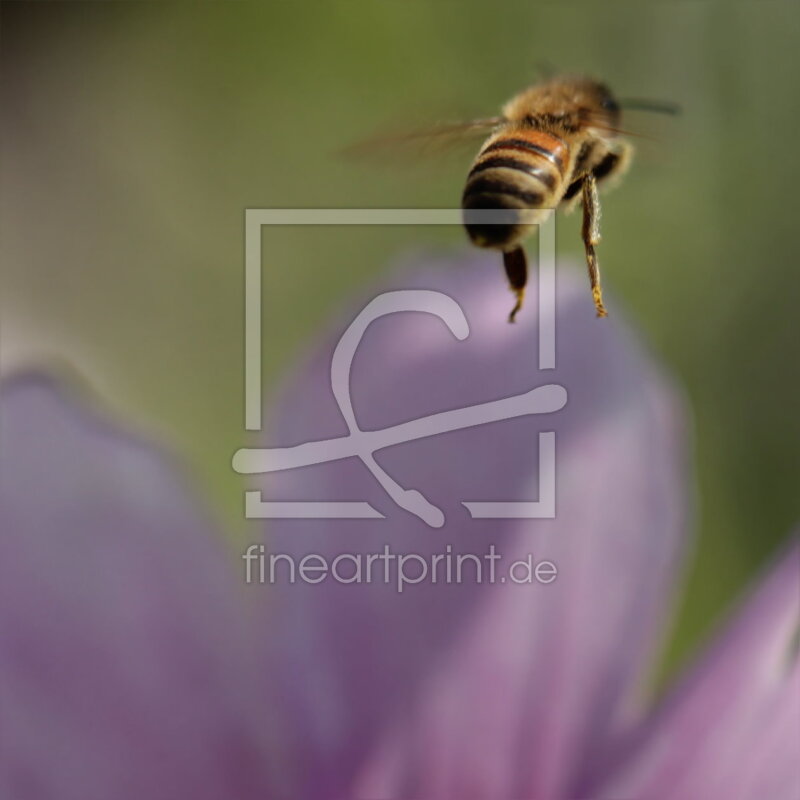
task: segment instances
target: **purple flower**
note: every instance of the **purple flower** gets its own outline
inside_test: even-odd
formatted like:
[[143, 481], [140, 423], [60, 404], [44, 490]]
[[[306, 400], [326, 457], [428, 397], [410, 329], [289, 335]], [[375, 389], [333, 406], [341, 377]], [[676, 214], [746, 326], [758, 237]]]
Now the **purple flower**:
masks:
[[174, 465], [153, 449], [114, 428], [94, 410], [86, 410], [44, 378], [23, 375], [2, 385], [0, 484], [0, 796], [12, 800], [115, 798], [191, 798], [253, 797], [264, 790], [269, 765], [263, 740], [269, 705], [254, 706], [263, 692], [262, 659], [221, 537], [213, 536], [201, 503], [184, 486]]
[[[103, 416], [49, 379], [21, 376], [3, 383], [0, 464], [0, 795], [11, 800], [121, 798], [743, 798], [795, 798], [800, 790], [800, 771], [794, 748], [800, 729], [800, 678], [795, 641], [800, 613], [800, 549], [791, 548], [721, 637], [654, 709], [642, 690], [659, 645], [683, 555], [687, 512], [683, 417], [672, 389], [630, 332], [616, 320], [595, 321], [582, 278], [560, 272], [557, 369], [537, 372], [534, 297], [514, 327], [505, 323], [509, 298], [497, 271], [482, 257], [402, 272], [402, 288], [437, 289], [456, 298], [470, 323], [470, 337], [459, 343], [434, 317], [406, 312], [373, 323], [354, 361], [351, 392], [359, 426], [372, 431], [430, 414], [518, 394], [544, 382], [564, 385], [569, 403], [555, 414], [522, 417], [400, 444], [376, 453], [376, 461], [404, 487], [419, 489], [446, 514], [438, 530], [395, 506], [362, 463], [351, 458], [258, 478], [265, 498], [280, 500], [367, 500], [385, 520], [274, 520], [264, 541], [254, 522], [250, 538], [273, 554], [341, 561], [348, 576], [386, 546], [408, 558], [408, 583], [398, 592], [398, 561], [358, 583], [332, 579], [248, 587], [239, 554], [225, 549], [197, 498], [162, 453], [115, 429]], [[330, 357], [347, 319], [295, 375], [274, 415], [268, 445], [289, 445], [347, 434], [329, 385]], [[470, 519], [463, 501], [535, 500], [538, 489], [537, 433], [556, 431], [556, 519]], [[443, 554], [470, 556], [462, 582], [414, 578]], [[556, 580], [513, 582], [507, 569], [514, 562], [555, 564]], [[476, 564], [494, 546], [500, 581], [477, 580]]]

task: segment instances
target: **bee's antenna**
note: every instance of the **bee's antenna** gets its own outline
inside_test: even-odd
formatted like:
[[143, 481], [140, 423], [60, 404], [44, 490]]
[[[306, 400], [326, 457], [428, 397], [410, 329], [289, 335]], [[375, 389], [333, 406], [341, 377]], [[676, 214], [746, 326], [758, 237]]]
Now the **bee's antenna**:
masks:
[[681, 110], [680, 105], [666, 101], [660, 101], [638, 98], [627, 98], [619, 101], [620, 107], [630, 110], [646, 111], [674, 115], [679, 114]]
[[548, 59], [538, 59], [534, 65], [536, 74], [543, 80], [548, 80], [554, 77], [558, 72], [558, 70], [554, 64]]

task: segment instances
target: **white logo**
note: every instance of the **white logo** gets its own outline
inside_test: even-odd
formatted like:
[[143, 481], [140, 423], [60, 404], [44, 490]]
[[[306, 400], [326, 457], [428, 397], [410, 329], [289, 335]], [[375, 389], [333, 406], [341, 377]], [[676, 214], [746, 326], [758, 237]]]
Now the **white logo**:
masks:
[[[242, 448], [232, 458], [235, 471], [245, 474], [274, 472], [349, 458], [358, 457], [395, 504], [435, 528], [444, 525], [445, 514], [417, 489], [400, 486], [375, 460], [374, 453], [387, 447], [443, 433], [527, 415], [554, 413], [565, 406], [568, 393], [560, 384], [544, 384], [519, 395], [434, 414], [376, 431], [361, 431], [355, 416], [350, 394], [351, 366], [359, 344], [371, 322], [392, 313], [421, 312], [438, 316], [460, 342], [469, 336], [469, 324], [458, 302], [441, 292], [426, 290], [400, 290], [378, 295], [357, 315], [338, 342], [332, 358], [330, 375], [333, 394], [349, 430], [346, 436], [283, 448]], [[249, 209], [246, 215], [245, 419], [247, 430], [261, 429], [261, 312], [261, 225], [280, 224], [333, 224], [332, 216], [337, 224], [452, 224], [461, 224], [461, 210], [261, 210]], [[472, 518], [553, 518], [555, 514], [555, 431], [539, 432], [539, 475], [538, 500], [525, 502], [503, 501], [490, 502], [462, 501]], [[263, 501], [259, 490], [245, 492], [245, 513], [247, 518], [384, 518], [382, 514], [367, 502], [317, 501]], [[555, 293], [554, 222], [540, 224], [538, 270], [539, 370], [555, 368]]]

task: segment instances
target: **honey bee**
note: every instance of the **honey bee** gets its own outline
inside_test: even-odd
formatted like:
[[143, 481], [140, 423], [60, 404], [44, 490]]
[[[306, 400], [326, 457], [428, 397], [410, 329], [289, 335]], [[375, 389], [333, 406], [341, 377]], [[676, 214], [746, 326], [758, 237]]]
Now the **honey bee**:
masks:
[[[628, 168], [633, 150], [620, 125], [622, 107], [674, 113], [677, 109], [670, 104], [639, 100], [617, 101], [606, 84], [586, 77], [559, 76], [549, 78], [526, 89], [507, 102], [498, 117], [439, 127], [423, 134], [413, 134], [411, 138], [450, 139], [478, 132], [488, 136], [469, 170], [461, 201], [466, 231], [473, 245], [501, 251], [505, 271], [516, 301], [508, 319], [512, 323], [523, 304], [528, 272], [523, 240], [557, 208], [572, 209], [580, 202], [583, 210], [582, 234], [596, 316], [606, 317], [596, 248], [600, 240], [600, 210], [598, 187], [613, 183]], [[481, 209], [512, 211], [510, 222], [483, 222], [470, 212]]]

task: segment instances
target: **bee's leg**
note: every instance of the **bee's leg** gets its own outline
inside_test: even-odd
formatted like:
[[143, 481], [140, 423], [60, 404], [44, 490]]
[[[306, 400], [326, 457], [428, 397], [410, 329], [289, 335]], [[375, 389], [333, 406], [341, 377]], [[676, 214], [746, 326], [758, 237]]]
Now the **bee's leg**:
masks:
[[595, 246], [600, 242], [600, 232], [599, 228], [600, 210], [596, 179], [594, 175], [589, 174], [583, 179], [582, 190], [583, 213], [582, 236], [584, 243], [593, 299], [598, 317], [607, 317], [607, 312], [603, 304], [599, 267], [595, 250]]
[[516, 315], [521, 308], [523, 304], [525, 289], [528, 275], [526, 255], [524, 249], [520, 245], [511, 250], [503, 252], [503, 260], [506, 273], [512, 290], [516, 297], [516, 302], [507, 320], [511, 323], [515, 322]]

